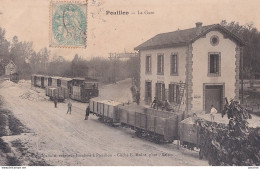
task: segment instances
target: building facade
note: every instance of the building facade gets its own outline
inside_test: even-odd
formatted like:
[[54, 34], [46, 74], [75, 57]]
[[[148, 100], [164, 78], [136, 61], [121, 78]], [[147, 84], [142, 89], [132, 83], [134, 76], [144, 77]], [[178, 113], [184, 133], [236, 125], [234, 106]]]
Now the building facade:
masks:
[[17, 73], [17, 68], [13, 61], [11, 60], [5, 67], [5, 75], [10, 75], [16, 73]]
[[[162, 101], [167, 100], [173, 105], [181, 105], [181, 110], [191, 113], [205, 111], [209, 111], [211, 104], [220, 112], [223, 108], [225, 98], [229, 99], [239, 99], [239, 72], [240, 56], [242, 51], [243, 41], [219, 24], [204, 26], [200, 23], [196, 23], [196, 27], [189, 29], [176, 31], [167, 33], [159, 34], [135, 48], [139, 51], [140, 59], [140, 92], [141, 98], [146, 104], [150, 104], [154, 97]], [[180, 83], [185, 83], [183, 98]]]

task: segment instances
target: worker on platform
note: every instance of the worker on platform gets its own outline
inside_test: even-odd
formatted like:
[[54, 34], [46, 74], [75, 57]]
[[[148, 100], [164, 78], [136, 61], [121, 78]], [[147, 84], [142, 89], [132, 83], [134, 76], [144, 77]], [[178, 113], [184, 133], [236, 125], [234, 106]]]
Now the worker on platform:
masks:
[[217, 112], [216, 108], [212, 105], [211, 104], [210, 114], [211, 120], [213, 123], [214, 119], [215, 114], [217, 114]]
[[169, 103], [166, 99], [163, 104], [162, 111], [164, 108], [167, 112], [168, 111], [170, 110]]
[[70, 101], [68, 103], [68, 107], [67, 114], [70, 113], [71, 114], [72, 105]]
[[151, 107], [155, 109], [157, 107], [158, 110], [158, 102], [156, 97], [154, 97], [154, 99], [151, 105]]

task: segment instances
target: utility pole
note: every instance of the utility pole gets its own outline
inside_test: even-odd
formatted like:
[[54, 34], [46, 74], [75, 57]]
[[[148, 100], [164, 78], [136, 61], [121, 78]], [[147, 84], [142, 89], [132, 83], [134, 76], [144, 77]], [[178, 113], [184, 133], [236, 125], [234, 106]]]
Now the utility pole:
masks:
[[244, 78], [243, 80], [244, 76], [243, 78], [244, 69], [243, 62], [244, 56], [243, 47], [241, 47], [241, 64], [240, 68], [241, 78], [241, 96], [242, 94], [241, 99], [241, 104], [245, 103], [244, 102], [244, 95], [243, 82]]
[[110, 68], [111, 74], [111, 81], [115, 82], [114, 83], [116, 82], [116, 78], [118, 74], [117, 75], [117, 71], [119, 71], [119, 59], [123, 59], [127, 58], [138, 57], [138, 53], [132, 53], [126, 52], [126, 51], [125, 49], [124, 53], [109, 53], [109, 57], [110, 61], [111, 69]]
[[110, 56], [109, 56], [111, 68], [110, 70], [111, 72], [110, 80], [114, 82], [115, 84], [116, 80], [116, 60], [117, 58], [116, 53], [109, 53]]

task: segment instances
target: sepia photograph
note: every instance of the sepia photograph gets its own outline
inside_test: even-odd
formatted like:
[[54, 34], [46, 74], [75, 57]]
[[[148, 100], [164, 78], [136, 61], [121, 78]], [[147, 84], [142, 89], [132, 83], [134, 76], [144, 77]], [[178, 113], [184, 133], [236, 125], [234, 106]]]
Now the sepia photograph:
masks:
[[24, 169], [31, 167], [103, 166], [187, 166], [191, 167], [200, 166], [212, 167], [235, 166], [243, 166], [250, 169], [259, 169], [260, 163], [260, 25], [260, 0], [162, 0], [0, 0], [0, 169]]

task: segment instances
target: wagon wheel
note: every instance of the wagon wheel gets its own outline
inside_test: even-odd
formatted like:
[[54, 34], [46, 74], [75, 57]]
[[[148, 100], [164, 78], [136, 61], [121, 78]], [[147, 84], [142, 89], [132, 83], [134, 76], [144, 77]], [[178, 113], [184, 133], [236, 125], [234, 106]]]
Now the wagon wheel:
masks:
[[158, 136], [153, 139], [153, 140], [156, 144], [160, 144], [162, 141], [162, 139]]
[[173, 143], [174, 141], [174, 139], [171, 139], [165, 142], [169, 143]]
[[142, 132], [141, 134], [140, 130], [136, 130], [135, 134], [136, 134], [137, 137], [141, 138], [142, 136]]

